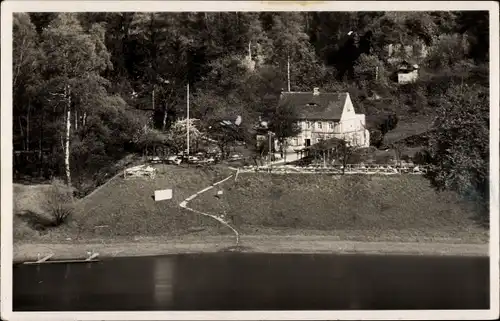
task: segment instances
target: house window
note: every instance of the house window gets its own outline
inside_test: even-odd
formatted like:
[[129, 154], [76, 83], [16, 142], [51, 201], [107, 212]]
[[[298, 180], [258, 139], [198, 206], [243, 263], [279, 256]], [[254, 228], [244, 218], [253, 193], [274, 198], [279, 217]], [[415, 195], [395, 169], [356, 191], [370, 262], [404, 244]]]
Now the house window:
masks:
[[329, 129], [333, 129], [332, 130], [334, 129], [334, 123], [333, 122], [329, 122]]
[[308, 130], [311, 126], [311, 124], [308, 120], [306, 123], [306, 127]]
[[318, 129], [322, 129], [322, 123], [321, 122], [317, 122], [317, 127]]

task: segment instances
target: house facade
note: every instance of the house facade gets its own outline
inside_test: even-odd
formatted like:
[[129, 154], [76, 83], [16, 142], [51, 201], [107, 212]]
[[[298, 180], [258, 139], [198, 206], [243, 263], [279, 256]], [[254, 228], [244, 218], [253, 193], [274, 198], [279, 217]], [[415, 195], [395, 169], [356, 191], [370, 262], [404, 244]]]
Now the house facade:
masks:
[[301, 130], [298, 135], [287, 140], [287, 149], [291, 150], [295, 150], [310, 146], [327, 139], [334, 138], [345, 139], [353, 145], [361, 147], [369, 147], [370, 141], [369, 132], [366, 128], [365, 114], [357, 114], [348, 92], [340, 93], [320, 93], [318, 88], [315, 88], [313, 92], [283, 92], [280, 98], [280, 103], [289, 104], [298, 111], [298, 115], [297, 124]]

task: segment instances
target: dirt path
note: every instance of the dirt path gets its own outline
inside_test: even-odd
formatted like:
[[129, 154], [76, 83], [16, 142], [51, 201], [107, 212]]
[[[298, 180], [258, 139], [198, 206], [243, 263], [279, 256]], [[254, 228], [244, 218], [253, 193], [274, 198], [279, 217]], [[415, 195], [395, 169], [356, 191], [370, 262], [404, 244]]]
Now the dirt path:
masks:
[[[229, 176], [205, 188], [190, 196], [180, 203], [179, 206], [194, 213], [210, 217], [231, 229], [235, 233], [236, 239], [236, 245], [239, 245], [240, 236], [238, 231], [228, 222], [227, 222], [223, 216], [214, 215], [197, 210], [191, 208], [187, 206], [188, 202], [194, 199], [200, 195], [212, 189], [216, 186], [221, 184], [233, 177], [233, 175], [229, 175]], [[236, 175], [238, 175], [238, 170], [236, 170]]]
[[[333, 236], [314, 236], [292, 235], [285, 236], [267, 235], [242, 236], [240, 244], [245, 252], [288, 253], [353, 253], [376, 254], [446, 255], [488, 256], [489, 244], [457, 244], [433, 243], [372, 242], [340, 241]], [[36, 259], [38, 254], [44, 256], [53, 253], [53, 259], [86, 258], [86, 251], [92, 250], [99, 253], [100, 258], [120, 256], [142, 256], [187, 253], [216, 252], [226, 250], [234, 246], [234, 241], [231, 235], [222, 235], [220, 236], [207, 236], [203, 237], [191, 236], [172, 238], [157, 237], [153, 238], [143, 238], [136, 241], [122, 241], [103, 243], [98, 240], [89, 241], [83, 244], [74, 244], [70, 243], [62, 244], [15, 244], [13, 248], [13, 257], [15, 262]]]

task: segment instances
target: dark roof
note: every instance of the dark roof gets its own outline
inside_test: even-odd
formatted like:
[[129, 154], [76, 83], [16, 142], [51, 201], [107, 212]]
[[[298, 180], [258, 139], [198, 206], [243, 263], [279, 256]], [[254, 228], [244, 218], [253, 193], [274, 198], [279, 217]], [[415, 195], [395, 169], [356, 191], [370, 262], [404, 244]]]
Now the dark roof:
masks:
[[418, 64], [413, 60], [403, 60], [399, 65], [399, 71], [407, 72], [412, 71], [416, 69], [418, 69]]
[[280, 98], [280, 104], [291, 104], [292, 107], [296, 109], [300, 119], [317, 120], [340, 120], [347, 97], [347, 93], [321, 93], [315, 95], [311, 92], [283, 92]]

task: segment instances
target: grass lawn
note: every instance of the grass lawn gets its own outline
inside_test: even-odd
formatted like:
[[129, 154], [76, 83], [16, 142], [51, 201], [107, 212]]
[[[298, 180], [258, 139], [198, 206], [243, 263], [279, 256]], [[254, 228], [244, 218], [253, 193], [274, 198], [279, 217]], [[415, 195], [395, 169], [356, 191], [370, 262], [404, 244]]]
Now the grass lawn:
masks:
[[375, 241], [380, 240], [407, 241], [448, 241], [454, 243], [477, 243], [488, 242], [488, 231], [474, 222], [475, 211], [474, 204], [468, 204], [458, 198], [456, 194], [451, 192], [437, 193], [425, 178], [413, 175], [389, 176], [350, 175], [342, 176], [316, 175], [278, 175], [243, 173], [238, 176], [238, 181], [231, 180], [223, 187], [225, 191], [221, 199], [214, 197], [214, 193], [203, 194], [190, 203], [193, 208], [212, 213], [221, 213], [225, 211], [235, 227], [244, 234], [286, 234], [294, 230], [304, 234], [327, 235], [335, 235], [347, 240]]
[[[219, 229], [220, 227], [213, 221], [180, 208], [178, 204], [186, 198], [201, 189], [229, 175], [232, 171], [217, 166], [210, 169], [190, 168], [167, 165], [157, 165], [158, 174], [155, 179], [135, 178], [126, 180], [119, 176], [113, 179], [86, 197], [77, 201], [75, 211], [72, 218], [66, 225], [42, 231], [36, 231], [21, 213], [30, 204], [21, 201], [17, 210], [19, 215], [14, 215], [14, 241], [23, 241], [32, 240], [52, 242], [69, 238], [73, 240], [93, 238], [104, 238], [157, 235], [162, 236], [169, 235], [173, 236], [188, 233], [204, 227]], [[155, 190], [173, 188], [173, 199], [156, 202], [153, 197]], [[21, 185], [14, 193], [14, 200], [25, 194], [20, 190], [26, 190], [30, 187]], [[34, 212], [43, 220], [47, 218], [46, 214], [38, 210]], [[36, 197], [43, 200], [43, 192]]]
[[[208, 191], [189, 203], [190, 207], [213, 214], [220, 214], [225, 211], [242, 236], [257, 235], [286, 237], [292, 235], [325, 236], [337, 240], [364, 241], [471, 243], [488, 243], [488, 231], [474, 224], [474, 205], [462, 202], [453, 192], [436, 193], [425, 178], [418, 176], [380, 176], [280, 175], [240, 173], [237, 181], [231, 179], [221, 185], [224, 193], [220, 198], [215, 197], [217, 188]], [[196, 192], [226, 177], [234, 172], [222, 166], [207, 169], [157, 165], [158, 175], [154, 180], [138, 178], [125, 180], [118, 176], [78, 202], [72, 219], [66, 225], [37, 232], [21, 214], [29, 205], [36, 214], [43, 216], [35, 201], [43, 199], [43, 188], [39, 186], [40, 194], [30, 196], [22, 191], [31, 188], [21, 185], [14, 188], [18, 215], [14, 215], [14, 237], [16, 243], [61, 243], [74, 242], [83, 243], [98, 240], [110, 242], [153, 237], [172, 240], [189, 236], [202, 240], [209, 236], [230, 236], [231, 231], [212, 219], [198, 215], [181, 208], [178, 204]], [[173, 188], [173, 199], [159, 202], [153, 200], [154, 190]]]
[[388, 145], [395, 142], [406, 138], [410, 136], [415, 135], [421, 134], [428, 131], [432, 129], [434, 119], [435, 118], [431, 116], [419, 115], [413, 118], [409, 118], [400, 120], [400, 121], [395, 129], [387, 133], [384, 138], [384, 144]]

